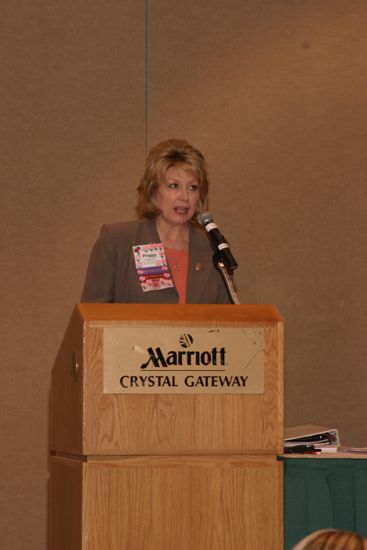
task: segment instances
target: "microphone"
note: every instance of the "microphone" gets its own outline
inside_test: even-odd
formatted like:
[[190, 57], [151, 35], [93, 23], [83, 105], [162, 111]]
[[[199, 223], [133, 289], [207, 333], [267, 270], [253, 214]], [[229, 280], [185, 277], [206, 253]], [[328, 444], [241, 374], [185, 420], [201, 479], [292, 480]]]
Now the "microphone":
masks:
[[216, 224], [214, 223], [212, 214], [209, 212], [203, 212], [198, 215], [198, 220], [200, 224], [204, 226], [208, 234], [210, 242], [215, 254], [215, 256], [218, 260], [223, 262], [226, 268], [232, 271], [238, 267], [238, 265], [231, 252], [228, 244], [223, 236], [220, 232]]

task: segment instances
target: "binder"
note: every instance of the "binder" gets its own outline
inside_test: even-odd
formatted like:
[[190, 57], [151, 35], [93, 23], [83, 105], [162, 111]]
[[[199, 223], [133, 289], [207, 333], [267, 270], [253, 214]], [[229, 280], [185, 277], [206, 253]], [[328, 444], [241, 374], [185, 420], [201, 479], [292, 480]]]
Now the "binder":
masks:
[[303, 425], [285, 428], [285, 435], [284, 444], [285, 448], [300, 445], [314, 445], [320, 448], [336, 448], [340, 446], [340, 438], [337, 428], [331, 428], [315, 425]]

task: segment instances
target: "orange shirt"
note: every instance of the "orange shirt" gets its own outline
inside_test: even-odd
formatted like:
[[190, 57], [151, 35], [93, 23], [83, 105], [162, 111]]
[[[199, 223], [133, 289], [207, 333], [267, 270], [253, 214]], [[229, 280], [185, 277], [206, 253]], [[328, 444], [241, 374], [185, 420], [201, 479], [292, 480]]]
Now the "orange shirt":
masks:
[[188, 250], [178, 250], [170, 248], [165, 247], [165, 252], [168, 263], [173, 277], [173, 281], [179, 296], [179, 304], [186, 304], [186, 290], [188, 274], [188, 264], [189, 254]]

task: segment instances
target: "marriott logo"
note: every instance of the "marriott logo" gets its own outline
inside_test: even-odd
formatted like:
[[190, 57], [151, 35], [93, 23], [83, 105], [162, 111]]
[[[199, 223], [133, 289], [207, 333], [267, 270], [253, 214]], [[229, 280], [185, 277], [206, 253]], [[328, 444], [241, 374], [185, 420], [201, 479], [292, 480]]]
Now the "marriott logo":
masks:
[[[141, 369], [146, 369], [150, 366], [156, 368], [177, 366], [175, 367], [188, 366], [206, 366], [225, 367], [226, 351], [224, 347], [218, 348], [214, 347], [209, 351], [177, 350], [170, 350], [165, 354], [160, 347], [150, 347], [146, 349], [149, 356], [147, 361], [140, 366]], [[190, 347], [193, 341], [192, 337], [189, 335], [182, 335], [179, 340], [181, 346], [185, 348]]]

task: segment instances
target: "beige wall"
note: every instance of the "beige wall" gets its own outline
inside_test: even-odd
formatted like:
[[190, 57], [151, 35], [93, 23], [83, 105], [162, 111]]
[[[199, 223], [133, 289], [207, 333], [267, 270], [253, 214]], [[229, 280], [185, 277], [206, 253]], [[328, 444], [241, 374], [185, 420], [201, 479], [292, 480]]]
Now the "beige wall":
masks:
[[2, 31], [0, 35], [1, 83], [1, 307], [1, 429], [0, 539], [5, 548], [36, 550], [46, 549], [47, 413], [50, 371], [74, 302], [78, 301], [90, 248], [103, 222], [132, 218], [135, 193], [146, 147], [168, 136], [185, 136], [205, 152], [212, 174], [211, 207], [240, 264], [236, 276], [242, 303], [274, 302], [286, 320], [286, 417], [288, 426], [307, 422], [338, 425], [345, 444], [367, 445], [365, 419], [367, 413], [365, 360], [367, 349], [365, 314], [367, 269], [366, 256], [367, 227], [365, 179], [366, 171], [367, 85], [367, 7], [364, 0], [291, 1], [221, 0], [186, 2], [156, 0], [152, 2], [118, 1], [71, 2], [19, 1], [4, 0], [1, 7]]

